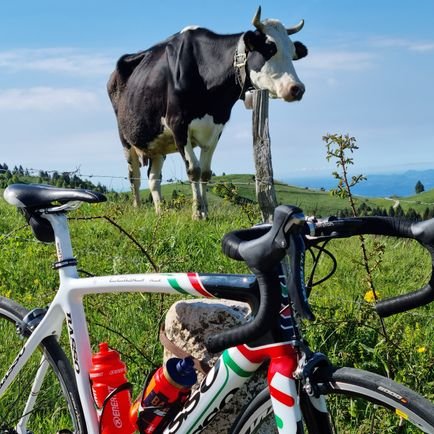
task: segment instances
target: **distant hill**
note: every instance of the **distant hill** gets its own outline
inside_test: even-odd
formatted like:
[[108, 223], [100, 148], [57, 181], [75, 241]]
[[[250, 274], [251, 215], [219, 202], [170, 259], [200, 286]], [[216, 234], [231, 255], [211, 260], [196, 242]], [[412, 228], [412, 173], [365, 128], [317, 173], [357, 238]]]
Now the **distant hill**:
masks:
[[[354, 193], [363, 196], [372, 197], [411, 196], [415, 194], [415, 186], [417, 181], [421, 181], [424, 186], [426, 191], [434, 188], [434, 169], [420, 171], [410, 170], [403, 173], [387, 174], [367, 174], [367, 180], [362, 182], [353, 189]], [[335, 187], [336, 182], [331, 175], [324, 177], [283, 178], [284, 182], [302, 187], [317, 188], [323, 188], [327, 190]]]
[[[332, 196], [329, 191], [291, 185], [275, 180], [275, 189], [278, 203], [290, 204], [298, 206], [308, 215], [337, 215], [349, 210], [348, 200]], [[355, 196], [356, 207], [363, 213], [381, 215], [385, 211], [390, 214], [390, 209], [400, 207], [406, 214], [412, 209], [425, 218], [430, 218], [434, 213], [434, 189], [415, 196], [402, 198], [398, 200], [375, 197]], [[226, 184], [230, 192], [234, 188], [241, 199], [245, 199], [249, 202], [256, 201], [255, 183], [253, 174], [232, 174], [223, 176], [214, 176], [209, 186], [209, 202], [213, 203], [224, 200], [218, 193], [216, 187], [220, 184]], [[183, 196], [187, 198], [191, 197], [191, 189], [188, 182], [172, 183], [162, 185], [163, 197], [169, 201], [175, 197], [179, 198]], [[149, 202], [150, 198], [149, 190], [143, 189], [141, 197]], [[330, 187], [336, 187], [336, 181], [331, 183]], [[428, 216], [427, 209], [431, 210]]]

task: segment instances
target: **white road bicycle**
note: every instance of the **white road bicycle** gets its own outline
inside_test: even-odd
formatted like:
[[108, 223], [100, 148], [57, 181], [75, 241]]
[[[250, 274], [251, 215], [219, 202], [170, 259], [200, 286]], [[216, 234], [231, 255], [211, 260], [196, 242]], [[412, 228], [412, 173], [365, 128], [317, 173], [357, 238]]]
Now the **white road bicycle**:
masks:
[[[90, 294], [134, 292], [176, 294], [182, 293], [198, 297], [223, 298], [249, 302], [254, 313], [253, 321], [221, 334], [204, 337], [208, 350], [223, 353], [196, 391], [159, 432], [170, 433], [198, 433], [206, 430], [206, 426], [231, 397], [264, 363], [268, 363], [268, 386], [237, 416], [230, 433], [254, 433], [271, 417], [279, 433], [434, 433], [434, 404], [407, 388], [377, 374], [350, 368], [332, 366], [324, 354], [311, 351], [303, 339], [298, 324], [299, 318], [313, 318], [307, 299], [303, 272], [305, 248], [322, 240], [371, 233], [416, 239], [429, 250], [434, 263], [434, 219], [414, 224], [391, 218], [354, 218], [319, 221], [306, 220], [299, 208], [288, 206], [276, 207], [273, 225], [265, 225], [229, 233], [223, 239], [223, 252], [232, 258], [245, 261], [252, 271], [252, 275], [179, 273], [157, 273], [79, 278], [72, 249], [66, 213], [84, 202], [94, 203], [106, 200], [102, 194], [86, 190], [61, 189], [48, 186], [16, 184], [8, 187], [4, 194], [5, 199], [24, 213], [37, 239], [46, 242], [55, 242], [58, 260], [54, 265], [60, 275], [60, 286], [48, 308], [36, 308], [29, 311], [10, 299], [0, 296], [0, 331], [1, 353], [0, 378], [0, 434], [100, 433], [99, 413], [94, 404], [89, 377], [91, 349], [82, 297]], [[377, 303], [377, 312], [386, 317], [433, 301], [433, 277], [429, 283], [415, 292]], [[58, 342], [63, 326], [68, 332], [72, 365]], [[291, 273], [286, 276], [285, 285], [281, 285], [281, 261], [288, 257]]]

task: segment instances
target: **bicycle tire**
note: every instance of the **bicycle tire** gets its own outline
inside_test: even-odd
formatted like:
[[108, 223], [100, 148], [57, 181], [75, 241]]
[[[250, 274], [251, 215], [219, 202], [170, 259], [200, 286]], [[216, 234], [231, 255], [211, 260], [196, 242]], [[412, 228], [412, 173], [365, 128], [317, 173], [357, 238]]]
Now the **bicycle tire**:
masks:
[[[302, 405], [302, 409], [305, 431], [311, 434], [321, 432], [353, 434], [379, 433], [434, 433], [434, 404], [417, 394], [408, 388], [380, 375], [352, 368], [321, 368], [316, 371], [311, 381], [317, 386], [320, 393], [326, 396], [329, 414], [326, 419], [312, 420], [315, 416]], [[272, 406], [267, 387], [249, 403], [235, 421], [230, 431], [231, 434], [271, 433], [270, 425], [273, 421]], [[261, 427], [267, 424], [265, 430]]]
[[[49, 364], [49, 368], [36, 401], [34, 409], [29, 414], [29, 419], [24, 432], [36, 434], [45, 434], [49, 432], [72, 432], [76, 434], [87, 434], [86, 426], [73, 371], [70, 363], [64, 352], [54, 336], [44, 338], [39, 347], [40, 351], [36, 351], [25, 365], [20, 373], [5, 393], [0, 399], [0, 434], [6, 433], [11, 434], [17, 432], [17, 424], [23, 413], [24, 409], [36, 371], [41, 364], [42, 354]], [[17, 327], [23, 327], [23, 319], [29, 311], [13, 300], [0, 296], [0, 344], [2, 348], [0, 355], [0, 380], [5, 376], [6, 372], [23, 345], [23, 336], [17, 332]], [[25, 328], [24, 335], [28, 336], [31, 332]]]

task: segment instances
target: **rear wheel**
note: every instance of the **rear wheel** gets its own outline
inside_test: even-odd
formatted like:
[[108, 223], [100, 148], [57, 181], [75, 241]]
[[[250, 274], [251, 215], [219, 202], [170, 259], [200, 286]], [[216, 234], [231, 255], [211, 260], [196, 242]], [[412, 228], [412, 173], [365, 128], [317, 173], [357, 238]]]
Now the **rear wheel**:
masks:
[[[321, 394], [326, 397], [329, 414], [319, 412], [311, 405], [304, 400], [309, 399], [305, 394], [301, 394], [301, 405], [304, 419], [303, 423], [304, 431], [311, 434], [320, 432], [325, 433], [365, 434], [408, 433], [434, 433], [434, 405], [408, 388], [376, 374], [351, 368], [342, 368], [338, 369], [324, 368], [317, 371], [312, 380], [316, 385]], [[234, 423], [231, 433], [235, 434], [248, 433], [269, 433], [273, 432], [270, 427], [274, 418], [268, 390], [264, 389], [245, 409]]]
[[[64, 432], [73, 432], [79, 434], [87, 433], [73, 372], [70, 363], [54, 337], [47, 337], [40, 345], [40, 351], [36, 351], [22, 369], [17, 377], [0, 399], [0, 434], [24, 434], [28, 433], [41, 434]], [[23, 319], [29, 311], [9, 299], [0, 296], [0, 382], [7, 375], [6, 373], [21, 350], [26, 338], [30, 333], [28, 329], [24, 329], [24, 335], [17, 330], [23, 327]], [[32, 392], [32, 388], [36, 373], [44, 364], [48, 369], [34, 405], [26, 411], [26, 404]]]

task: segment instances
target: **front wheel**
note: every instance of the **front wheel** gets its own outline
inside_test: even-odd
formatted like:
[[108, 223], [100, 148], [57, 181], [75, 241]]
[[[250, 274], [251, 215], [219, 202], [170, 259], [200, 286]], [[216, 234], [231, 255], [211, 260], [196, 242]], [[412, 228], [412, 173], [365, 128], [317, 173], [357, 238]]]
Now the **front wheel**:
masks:
[[[320, 412], [304, 400], [310, 400], [304, 392], [300, 396], [303, 419], [304, 432], [311, 433], [342, 433], [361, 434], [370, 433], [374, 434], [399, 433], [434, 433], [434, 406], [431, 402], [405, 387], [379, 375], [351, 368], [319, 368], [312, 381], [320, 392], [327, 399], [328, 415]], [[273, 413], [268, 391], [264, 389], [244, 410], [238, 417], [231, 430], [231, 434], [264, 433], [269, 433], [273, 432], [270, 427], [273, 422]]]
[[[0, 398], [0, 434], [9, 433], [25, 434], [27, 433], [42, 434], [62, 432], [72, 432], [76, 434], [87, 434], [74, 376], [69, 362], [63, 351], [54, 337], [48, 337], [40, 343], [40, 352], [36, 351], [28, 361], [5, 393]], [[19, 330], [23, 328], [23, 319], [28, 312], [25, 308], [19, 305], [12, 300], [0, 296], [0, 382], [7, 375], [7, 371], [12, 365], [23, 346], [26, 338], [30, 333], [28, 329], [24, 329], [24, 334]], [[34, 382], [37, 372], [46, 371], [41, 387], [35, 387]]]

